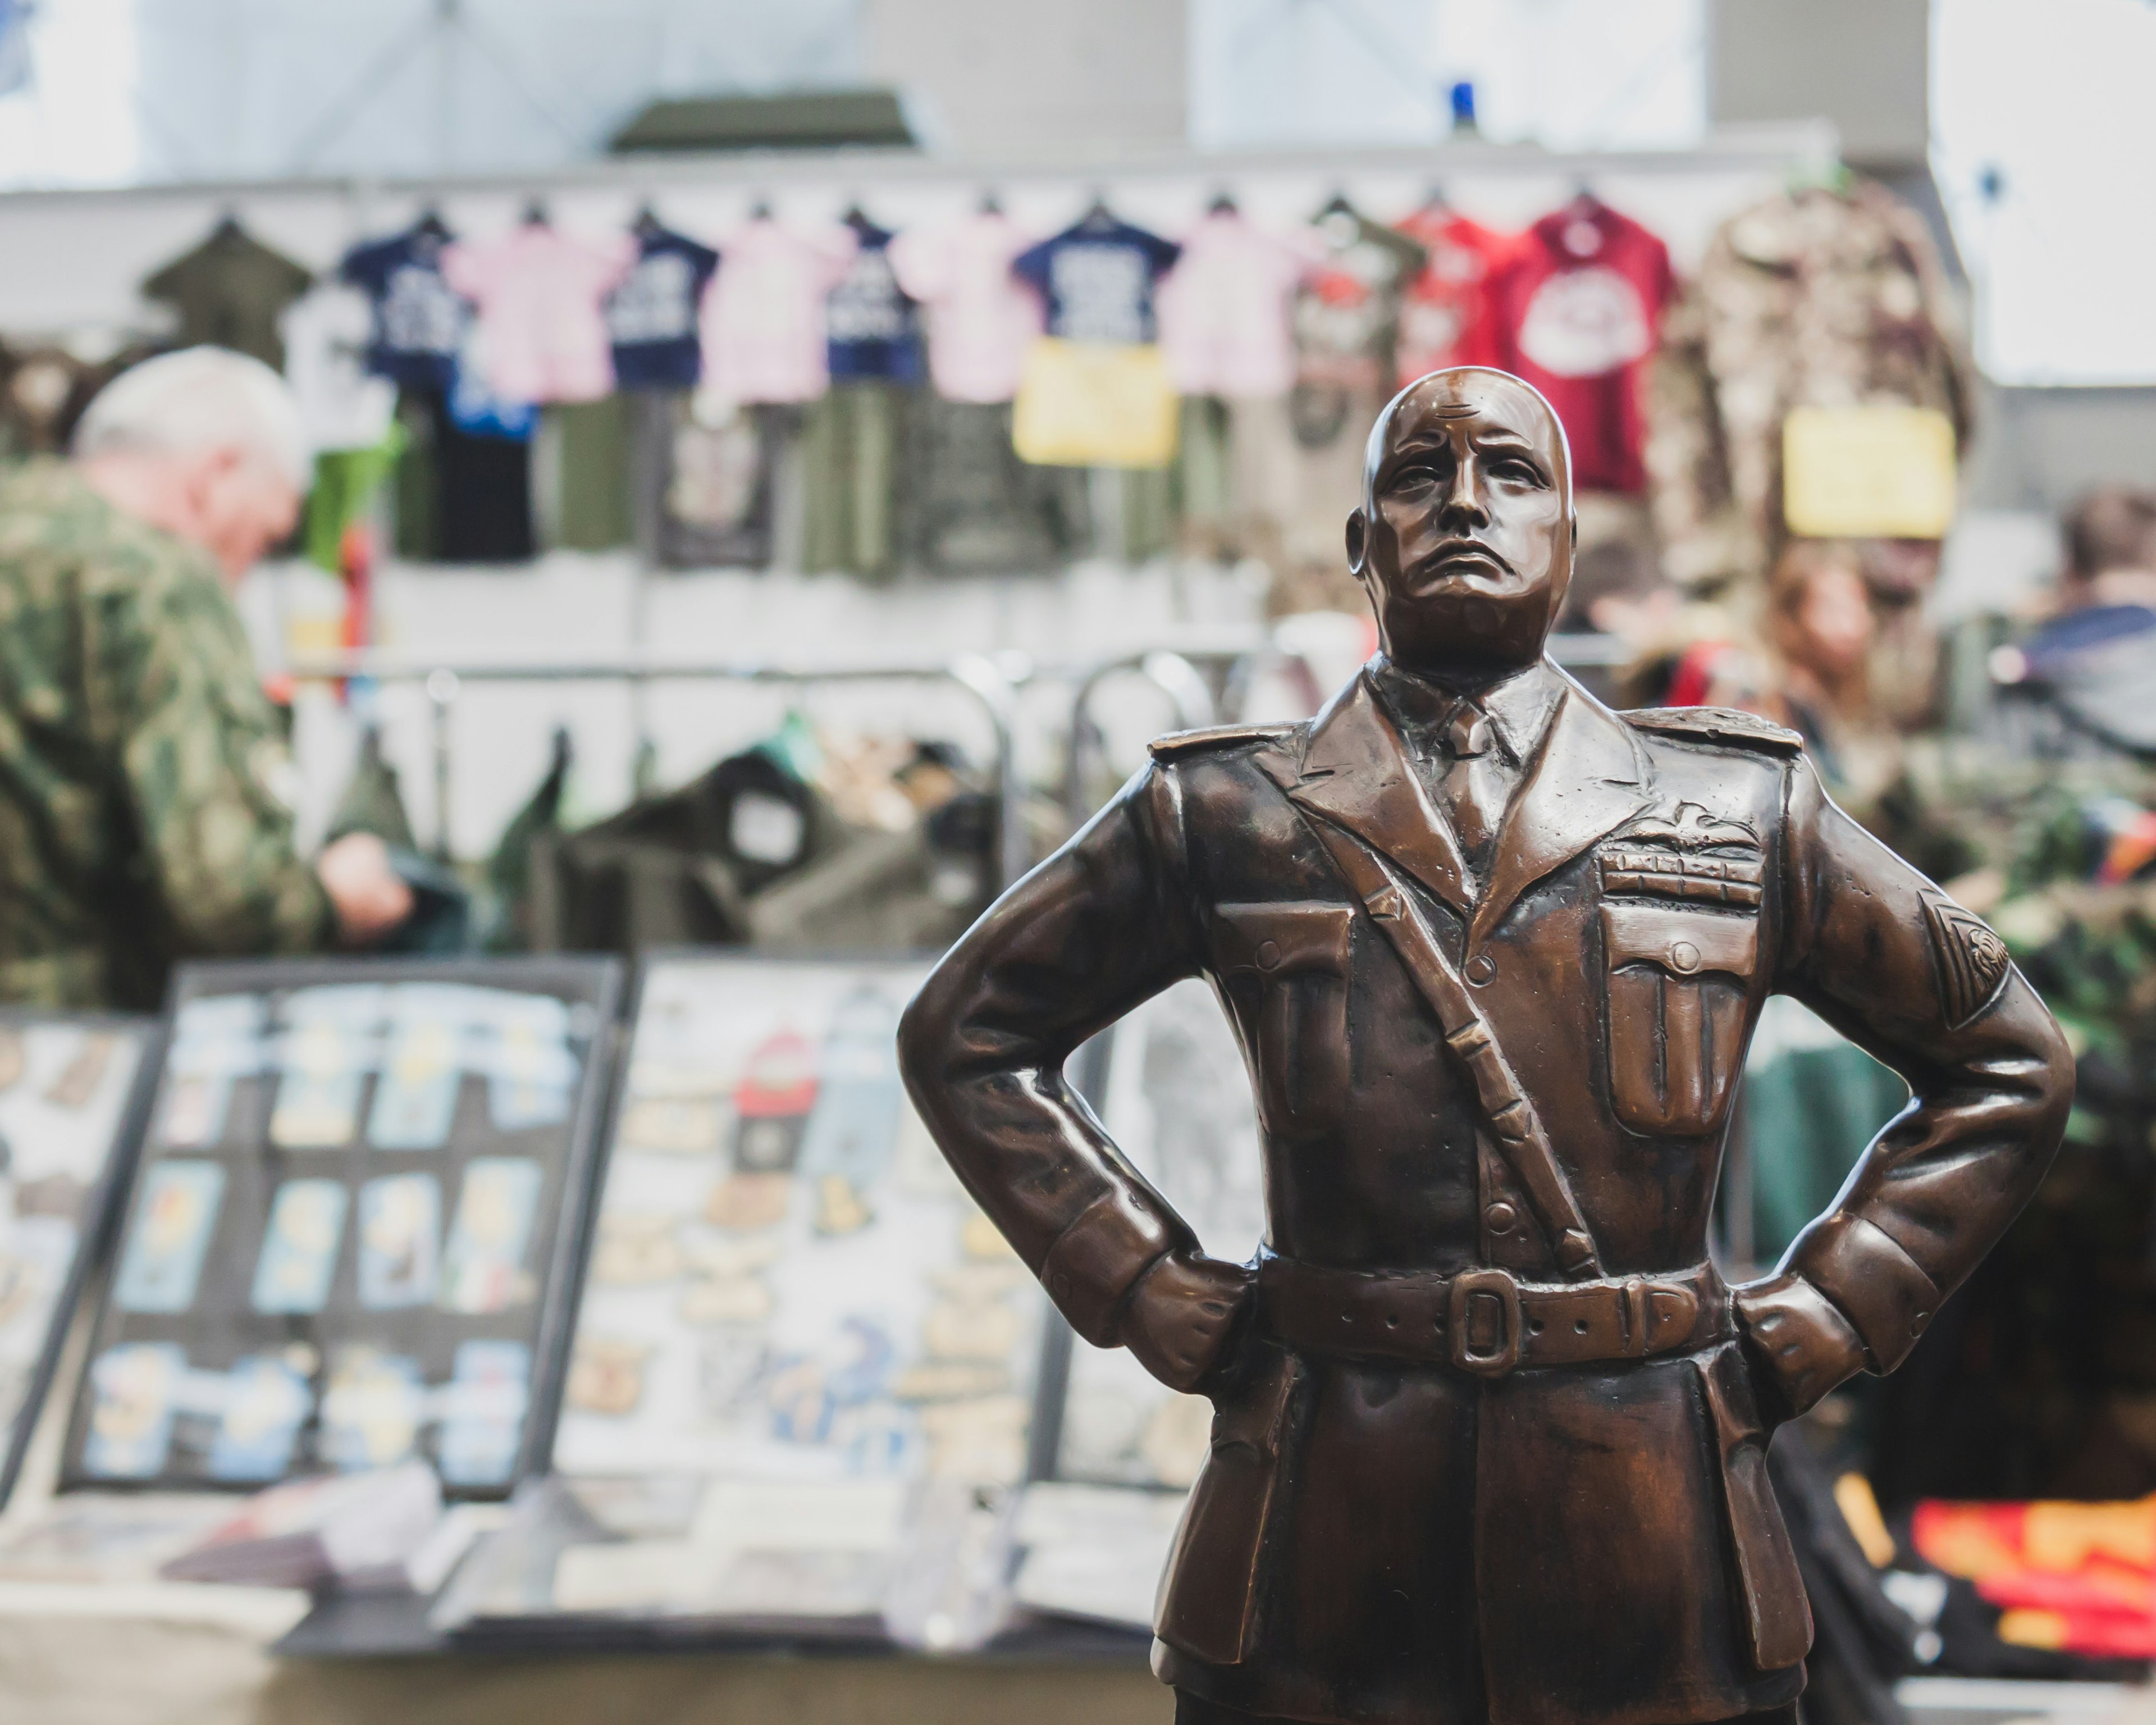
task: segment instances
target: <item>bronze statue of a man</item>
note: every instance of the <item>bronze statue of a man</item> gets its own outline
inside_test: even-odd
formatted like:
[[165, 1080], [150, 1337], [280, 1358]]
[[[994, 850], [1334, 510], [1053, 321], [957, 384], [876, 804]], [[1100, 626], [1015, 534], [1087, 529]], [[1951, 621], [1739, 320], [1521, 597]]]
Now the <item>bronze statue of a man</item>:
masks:
[[[1089, 1342], [1127, 1346], [1161, 1379], [1215, 1402], [1214, 1435], [1160, 1595], [1154, 1661], [1187, 1724], [1258, 1719], [1452, 1725], [1680, 1725], [1793, 1711], [1812, 1633], [1807, 1600], [1763, 1464], [1771, 1430], [1859, 1369], [1892, 1370], [2031, 1194], [2056, 1148], [2073, 1076], [2061, 1034], [1993, 932], [1861, 830], [1828, 799], [1793, 733], [1743, 713], [1705, 708], [1613, 714], [1543, 656], [1575, 538], [1565, 438], [1548, 403], [1518, 378], [1470, 367], [1430, 374], [1399, 394], [1374, 428], [1347, 550], [1375, 608], [1383, 649], [1312, 722], [1179, 734], [1064, 849], [1012, 889], [947, 956], [908, 1012], [900, 1040], [911, 1092], [961, 1178]], [[1219, 1263], [1116, 1151], [1061, 1071], [1078, 1044], [1177, 979], [1211, 979], [1246, 1050], [1264, 1129], [1269, 1236], [1252, 1266]], [[1735, 1085], [1763, 1000], [1794, 995], [1907, 1080], [1914, 1096], [1772, 1276], [1731, 1291], [1707, 1260], [1707, 1236]]]

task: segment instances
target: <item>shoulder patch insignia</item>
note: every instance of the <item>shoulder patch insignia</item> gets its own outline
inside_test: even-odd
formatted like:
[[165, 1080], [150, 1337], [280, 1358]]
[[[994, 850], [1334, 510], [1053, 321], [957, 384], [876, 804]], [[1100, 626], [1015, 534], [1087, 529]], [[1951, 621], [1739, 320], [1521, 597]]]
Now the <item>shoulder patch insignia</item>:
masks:
[[1167, 762], [1209, 749], [1224, 748], [1250, 742], [1281, 741], [1294, 734], [1301, 726], [1292, 723], [1216, 726], [1173, 732], [1153, 740], [1147, 747], [1153, 760]]
[[2012, 961], [2002, 938], [1974, 915], [1942, 896], [1927, 892], [1922, 897], [1939, 976], [1943, 1006], [1949, 1030], [1958, 1030], [1969, 1024], [1992, 1003], [2002, 988]]
[[1677, 737], [1792, 756], [1801, 752], [1804, 740], [1798, 732], [1742, 710], [1708, 706], [1650, 708], [1624, 712], [1618, 716], [1636, 728]]

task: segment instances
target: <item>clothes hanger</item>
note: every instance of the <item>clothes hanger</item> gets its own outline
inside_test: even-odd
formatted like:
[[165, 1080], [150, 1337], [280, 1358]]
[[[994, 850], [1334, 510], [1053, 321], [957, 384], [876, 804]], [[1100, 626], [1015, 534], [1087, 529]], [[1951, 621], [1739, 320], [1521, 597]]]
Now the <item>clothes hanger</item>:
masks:
[[632, 220], [630, 230], [633, 236], [641, 240], [649, 239], [665, 230], [650, 201], [647, 198], [640, 203]]
[[1117, 219], [1108, 207], [1104, 192], [1096, 189], [1088, 207], [1080, 220], [1079, 227], [1089, 229], [1098, 229], [1116, 225]]
[[752, 202], [749, 213], [749, 220], [752, 222], [767, 222], [773, 219], [773, 208], [767, 197], [760, 195]]
[[436, 207], [431, 204], [424, 208], [411, 231], [413, 235], [444, 241], [452, 238], [451, 230], [447, 227]]
[[535, 196], [526, 203], [521, 220], [526, 226], [551, 226], [547, 203], [543, 198]]
[[1448, 214], [1453, 212], [1446, 189], [1442, 182], [1433, 182], [1428, 187], [1420, 212], [1428, 214]]
[[988, 187], [982, 192], [977, 208], [978, 213], [988, 216], [998, 216], [1004, 213], [998, 194], [993, 187]]
[[1223, 187], [1212, 199], [1208, 208], [1208, 213], [1216, 215], [1235, 215], [1240, 213], [1239, 207], [1232, 193]]

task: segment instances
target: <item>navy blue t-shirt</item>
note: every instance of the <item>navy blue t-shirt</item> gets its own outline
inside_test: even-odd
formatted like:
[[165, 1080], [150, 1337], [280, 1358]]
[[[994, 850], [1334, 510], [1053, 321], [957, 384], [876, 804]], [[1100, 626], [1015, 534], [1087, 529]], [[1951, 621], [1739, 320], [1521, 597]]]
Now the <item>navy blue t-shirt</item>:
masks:
[[343, 280], [366, 290], [373, 303], [373, 331], [364, 357], [367, 368], [408, 388], [447, 390], [453, 386], [471, 307], [447, 282], [439, 268], [440, 254], [453, 239], [437, 224], [422, 223], [400, 236], [356, 248], [347, 254], [339, 270]]
[[1076, 341], [1136, 343], [1157, 340], [1153, 287], [1181, 254], [1179, 245], [1096, 210], [1072, 227], [1020, 254], [1013, 263], [1014, 272], [1042, 294], [1046, 307], [1046, 331], [1050, 336]]
[[869, 378], [916, 383], [925, 373], [918, 306], [900, 290], [887, 254], [892, 234], [858, 215], [847, 218], [859, 246], [847, 273], [828, 294], [826, 303], [829, 370], [834, 379]]
[[718, 252], [681, 234], [654, 225], [641, 233], [639, 256], [623, 280], [607, 297], [603, 310], [612, 346], [617, 385], [623, 389], [658, 389], [694, 387], [701, 377], [699, 314], [703, 294], [721, 259]]

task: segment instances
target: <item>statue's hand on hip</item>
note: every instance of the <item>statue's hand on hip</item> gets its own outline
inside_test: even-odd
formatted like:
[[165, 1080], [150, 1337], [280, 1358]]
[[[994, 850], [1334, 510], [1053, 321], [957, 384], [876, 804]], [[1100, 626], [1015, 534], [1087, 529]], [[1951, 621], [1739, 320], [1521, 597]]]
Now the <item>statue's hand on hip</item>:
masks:
[[1158, 1380], [1181, 1392], [1199, 1392], [1231, 1375], [1245, 1318], [1255, 1296], [1255, 1277], [1247, 1266], [1231, 1265], [1188, 1250], [1166, 1253], [1146, 1272], [1132, 1291], [1121, 1319], [1118, 1338]]

